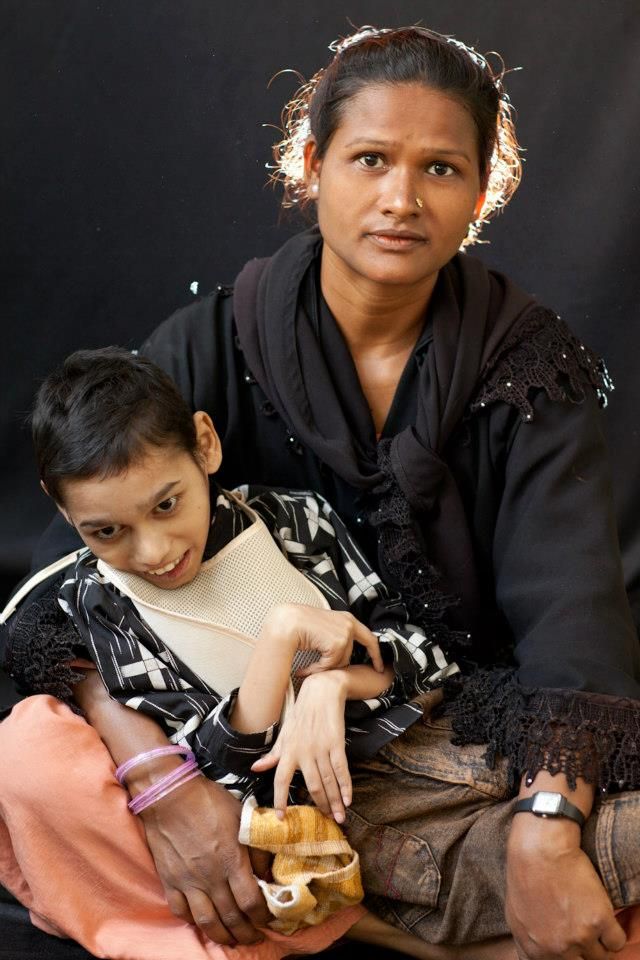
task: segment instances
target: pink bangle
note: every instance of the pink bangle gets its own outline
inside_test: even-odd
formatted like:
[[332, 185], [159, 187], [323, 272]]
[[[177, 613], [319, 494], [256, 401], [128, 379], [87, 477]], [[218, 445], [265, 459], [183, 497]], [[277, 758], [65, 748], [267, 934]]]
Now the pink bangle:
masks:
[[187, 773], [194, 769], [198, 769], [195, 760], [188, 759], [182, 764], [172, 770], [165, 776], [160, 778], [131, 800], [130, 804], [136, 804], [139, 796], [152, 796], [173, 783], [173, 782], [182, 780]]
[[198, 767], [195, 758], [186, 761], [180, 766], [139, 794], [129, 802], [128, 807], [132, 813], [136, 815], [172, 792], [180, 786], [200, 775], [201, 771]]
[[120, 784], [124, 786], [124, 778], [132, 769], [140, 764], [159, 757], [180, 754], [185, 755], [187, 759], [191, 759], [195, 760], [195, 756], [192, 751], [188, 748], [177, 745], [167, 745], [143, 752], [131, 758], [118, 767], [115, 772], [115, 776]]

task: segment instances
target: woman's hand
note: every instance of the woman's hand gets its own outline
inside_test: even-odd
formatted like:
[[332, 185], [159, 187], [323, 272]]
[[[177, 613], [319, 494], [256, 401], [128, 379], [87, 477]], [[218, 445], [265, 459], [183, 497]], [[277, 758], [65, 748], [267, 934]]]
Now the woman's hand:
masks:
[[[254, 874], [260, 876], [268, 870], [268, 856], [238, 844], [240, 803], [221, 786], [201, 775], [140, 813], [149, 846], [172, 912], [187, 922], [196, 924], [211, 939], [220, 944], [254, 943], [264, 939], [257, 927], [268, 923], [269, 913]], [[75, 698], [104, 741], [117, 765], [139, 753], [169, 744], [166, 736], [154, 720], [111, 699], [96, 671], [91, 671], [85, 680], [74, 686]], [[132, 798], [183, 762], [175, 757], [162, 757], [134, 768], [127, 777], [127, 786]]]
[[507, 850], [506, 917], [522, 960], [605, 960], [624, 946], [626, 939], [624, 932], [616, 920], [611, 902], [587, 855], [580, 848], [580, 830], [577, 824], [565, 819], [541, 819], [527, 812], [515, 815]]
[[351, 803], [351, 782], [345, 750], [345, 728], [344, 713], [347, 694], [347, 682], [343, 671], [331, 671], [309, 676], [303, 683], [294, 706], [288, 714], [273, 749], [253, 764], [252, 769], [260, 773], [277, 766], [274, 783], [274, 805], [280, 817], [285, 815], [290, 784], [296, 769], [300, 769], [311, 797], [320, 810], [327, 815], [333, 815], [338, 824], [345, 821], [345, 807]]
[[140, 816], [144, 823], [147, 840], [172, 913], [189, 923], [194, 924], [212, 941], [225, 945], [258, 943], [264, 937], [256, 928], [268, 923], [269, 913], [254, 874], [266, 876], [270, 857], [241, 845], [237, 841], [241, 806], [239, 802], [224, 788], [203, 776], [197, 778], [143, 811]]
[[381, 673], [384, 667], [377, 636], [348, 612], [330, 610], [299, 604], [282, 604], [272, 609], [263, 626], [260, 639], [269, 643], [287, 641], [298, 651], [317, 651], [321, 658], [315, 663], [299, 672], [299, 676], [307, 676], [324, 671], [347, 666], [350, 661], [354, 642], [366, 647], [374, 669]]

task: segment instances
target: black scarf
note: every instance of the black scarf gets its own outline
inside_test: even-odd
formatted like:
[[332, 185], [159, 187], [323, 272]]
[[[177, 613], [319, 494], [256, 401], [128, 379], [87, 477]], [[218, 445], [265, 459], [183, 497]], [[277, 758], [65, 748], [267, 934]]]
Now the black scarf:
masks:
[[[315, 227], [290, 239], [271, 259], [251, 260], [236, 279], [234, 304], [239, 338], [249, 369], [293, 434], [348, 483], [371, 494], [370, 522], [378, 528], [380, 572], [402, 591], [413, 615], [421, 622], [437, 623], [448, 608], [457, 603], [456, 625], [472, 626], [479, 608], [477, 584], [471, 537], [457, 486], [442, 454], [503, 345], [536, 305], [534, 300], [501, 275], [488, 270], [481, 262], [466, 255], [458, 255], [441, 270], [428, 310], [433, 327], [433, 344], [420, 371], [415, 424], [392, 438], [375, 443], [371, 419], [348, 349], [336, 324], [318, 324], [317, 264], [323, 240]], [[346, 397], [345, 384], [355, 385]]]

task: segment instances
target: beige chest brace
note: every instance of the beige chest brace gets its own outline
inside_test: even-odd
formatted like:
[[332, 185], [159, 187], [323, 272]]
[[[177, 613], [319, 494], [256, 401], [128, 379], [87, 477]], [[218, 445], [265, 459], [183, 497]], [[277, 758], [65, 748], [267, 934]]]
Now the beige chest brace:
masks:
[[[236, 502], [252, 519], [253, 523], [204, 564], [191, 582], [174, 590], [162, 589], [135, 575], [116, 570], [100, 560], [97, 565], [100, 573], [131, 599], [144, 621], [177, 657], [219, 694], [225, 695], [241, 684], [253, 649], [267, 614], [276, 604], [291, 603], [326, 608], [330, 605], [318, 588], [291, 564], [276, 544], [262, 520], [245, 504], [235, 498]], [[316, 654], [295, 656], [293, 670], [317, 658]]]

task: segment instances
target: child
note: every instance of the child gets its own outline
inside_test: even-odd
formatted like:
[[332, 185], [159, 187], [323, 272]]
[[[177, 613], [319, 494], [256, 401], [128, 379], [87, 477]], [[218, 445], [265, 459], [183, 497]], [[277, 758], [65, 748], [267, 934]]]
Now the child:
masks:
[[[33, 432], [42, 485], [88, 546], [60, 587], [60, 603], [81, 639], [64, 651], [68, 663], [89, 656], [112, 698], [151, 717], [189, 758], [179, 766], [166, 749], [120, 764], [119, 779], [131, 789], [136, 769], [162, 761], [163, 778], [142, 790], [132, 790], [131, 812], [142, 812], [200, 772], [246, 800], [254, 795], [268, 801], [271, 788], [259, 758], [272, 751], [285, 701], [296, 715], [283, 724], [289, 735], [279, 753], [275, 800], [282, 816], [292, 773], [298, 767], [318, 808], [341, 822], [351, 797], [346, 755], [368, 759], [422, 716], [421, 707], [409, 699], [431, 689], [458, 668], [447, 663], [438, 646], [410, 624], [400, 599], [382, 584], [325, 500], [308, 492], [246, 491], [242, 497], [222, 490], [210, 479], [221, 463], [220, 443], [207, 413], [190, 413], [170, 379], [150, 362], [115, 348], [74, 353], [40, 388], [33, 416]], [[39, 689], [44, 690], [54, 675], [59, 683], [62, 652], [58, 649], [49, 674], [44, 666]], [[243, 834], [256, 846], [256, 819], [249, 806]], [[293, 707], [290, 679], [292, 671], [303, 684]], [[347, 723], [329, 724], [334, 701]], [[66, 674], [67, 694], [82, 675], [72, 669]], [[415, 940], [416, 956], [426, 956], [426, 945]], [[13, 674], [20, 674], [20, 665], [14, 644]], [[305, 665], [299, 658], [312, 652], [317, 662]]]

